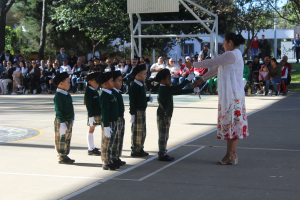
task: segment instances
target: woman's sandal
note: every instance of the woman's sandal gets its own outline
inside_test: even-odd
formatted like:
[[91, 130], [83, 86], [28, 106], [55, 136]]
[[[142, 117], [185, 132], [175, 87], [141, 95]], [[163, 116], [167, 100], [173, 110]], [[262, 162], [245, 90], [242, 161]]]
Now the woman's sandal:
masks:
[[[218, 165], [237, 165], [238, 163], [238, 158], [236, 154], [235, 154], [230, 157], [229, 158], [230, 160], [229, 161], [225, 163], [226, 162], [222, 162], [222, 160], [217, 162]], [[236, 156], [236, 158], [234, 159], [231, 158], [233, 157]]]

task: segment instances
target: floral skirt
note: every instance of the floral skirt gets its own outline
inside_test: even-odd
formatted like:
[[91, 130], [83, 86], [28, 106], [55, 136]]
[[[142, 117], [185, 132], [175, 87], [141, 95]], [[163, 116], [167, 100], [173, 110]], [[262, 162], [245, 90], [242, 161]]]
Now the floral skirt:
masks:
[[248, 125], [246, 110], [245, 105], [245, 99], [244, 95], [237, 95], [230, 103], [228, 107], [226, 106], [228, 108], [223, 107], [219, 102], [218, 109], [218, 120], [217, 135], [217, 139], [227, 140], [234, 139], [242, 139], [245, 137], [249, 136]]

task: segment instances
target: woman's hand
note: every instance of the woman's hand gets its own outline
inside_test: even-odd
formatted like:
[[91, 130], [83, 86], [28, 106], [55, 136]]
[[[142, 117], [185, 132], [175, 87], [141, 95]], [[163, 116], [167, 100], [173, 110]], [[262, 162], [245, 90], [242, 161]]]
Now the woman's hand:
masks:
[[202, 83], [203, 83], [203, 79], [202, 78], [198, 79], [200, 80], [194, 81], [193, 86], [196, 87]]

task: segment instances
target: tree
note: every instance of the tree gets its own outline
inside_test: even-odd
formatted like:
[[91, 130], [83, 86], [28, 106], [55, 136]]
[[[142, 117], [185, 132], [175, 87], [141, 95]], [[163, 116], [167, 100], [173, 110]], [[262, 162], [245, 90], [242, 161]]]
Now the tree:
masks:
[[16, 28], [12, 29], [8, 26], [6, 26], [5, 35], [5, 48], [6, 50], [10, 50], [12, 54], [16, 54], [15, 53], [16, 50], [21, 50], [21, 51], [26, 48], [27, 48], [27, 44], [23, 42], [22, 41], [22, 31], [21, 27]]
[[40, 60], [44, 59], [44, 52], [46, 37], [46, 25], [47, 21], [46, 23], [47, 15], [47, 0], [43, 0], [42, 18], [41, 29], [40, 45], [39, 52], [39, 58]]
[[5, 34], [6, 20], [6, 16], [7, 12], [8, 12], [13, 4], [14, 4], [15, 0], [1, 0], [0, 3], [0, 35], [0, 51], [4, 50], [5, 46]]
[[118, 37], [123, 40], [129, 37], [129, 18], [126, 12], [126, 0], [106, 0], [95, 2], [88, 0], [62, 0], [57, 3], [53, 8], [57, 12], [51, 16], [53, 20], [57, 20], [59, 24], [56, 28], [59, 30], [69, 31], [72, 28], [77, 28], [81, 31], [86, 32], [86, 36], [90, 38], [93, 50], [93, 56], [94, 58], [96, 48], [99, 44], [111, 41]]
[[[44, 46], [45, 47], [41, 48], [41, 39], [44, 37], [41, 37], [43, 16], [43, 0], [27, 0], [26, 2], [24, 1], [15, 4], [12, 8], [13, 12], [16, 12], [15, 16], [24, 30], [23, 33], [24, 37], [29, 40], [28, 48], [24, 49], [23, 53], [31, 54], [40, 52], [43, 48], [45, 54], [51, 56], [55, 56], [59, 51], [60, 47], [65, 47], [66, 50], [71, 49], [77, 50], [80, 52], [84, 52], [88, 50], [86, 47], [88, 42], [88, 37], [85, 36], [85, 32], [80, 32], [77, 28], [73, 28], [67, 31], [62, 31], [55, 29], [58, 25], [57, 20], [52, 20], [50, 16], [56, 12], [54, 9], [51, 9], [52, 5], [52, 1], [47, 0], [45, 9], [47, 10], [47, 14], [44, 18], [44, 25], [45, 31], [43, 32], [45, 35], [45, 41]], [[39, 53], [41, 59], [45, 58]]]

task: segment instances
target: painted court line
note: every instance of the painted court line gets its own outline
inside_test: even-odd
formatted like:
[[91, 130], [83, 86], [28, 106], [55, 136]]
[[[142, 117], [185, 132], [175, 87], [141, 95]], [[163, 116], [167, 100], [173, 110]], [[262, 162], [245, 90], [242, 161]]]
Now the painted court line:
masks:
[[144, 177], [139, 179], [139, 181], [141, 181], [145, 180], [145, 179], [150, 177], [150, 176], [154, 175], [159, 172], [163, 170], [172, 165], [173, 165], [178, 162], [195, 153], [198, 151], [199, 151], [204, 148], [206, 147], [203, 146], [184, 156], [179, 159], [178, 159], [163, 167], [151, 173]]
[[[159, 156], [154, 156], [150, 158], [149, 159], [135, 165], [120, 172], [106, 178], [100, 181], [102, 183], [128, 172], [134, 169], [151, 161], [157, 158]], [[62, 200], [66, 200], [71, 198], [88, 190], [100, 184], [98, 182], [83, 188], [61, 199]], [[183, 143], [168, 150], [168, 152], [172, 151], [180, 147], [192, 142], [201, 138], [211, 133], [216, 131], [217, 130], [216, 128], [212, 130], [195, 138]], [[251, 113], [247, 114], [249, 116], [265, 109], [273, 105], [274, 103], [272, 104], [267, 106]]]
[[0, 174], [11, 175], [18, 175], [33, 176], [38, 176], [49, 177], [64, 178], [70, 178], [85, 179], [93, 179], [100, 180], [104, 178], [85, 177], [81, 177], [67, 176], [65, 176], [51, 175], [35, 174], [30, 174], [18, 173], [14, 173], [0, 172]]

